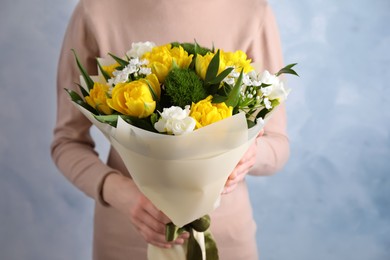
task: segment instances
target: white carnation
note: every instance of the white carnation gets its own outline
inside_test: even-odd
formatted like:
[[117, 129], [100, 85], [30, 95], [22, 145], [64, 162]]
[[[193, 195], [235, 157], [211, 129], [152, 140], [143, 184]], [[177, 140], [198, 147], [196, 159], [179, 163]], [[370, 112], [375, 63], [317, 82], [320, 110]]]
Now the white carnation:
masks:
[[162, 113], [160, 113], [161, 117], [154, 125], [155, 129], [160, 132], [165, 132], [169, 134], [180, 135], [191, 132], [195, 129], [196, 124], [195, 119], [189, 116], [190, 110], [190, 106], [187, 105], [184, 110], [181, 107], [173, 106], [169, 108], [164, 108]]

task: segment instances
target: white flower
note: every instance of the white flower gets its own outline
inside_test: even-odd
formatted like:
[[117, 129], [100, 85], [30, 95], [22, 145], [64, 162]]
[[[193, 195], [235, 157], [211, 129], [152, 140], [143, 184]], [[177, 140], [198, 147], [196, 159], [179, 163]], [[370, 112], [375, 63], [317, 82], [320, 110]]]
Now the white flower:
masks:
[[263, 84], [272, 85], [278, 82], [279, 82], [279, 78], [275, 75], [270, 74], [269, 71], [265, 70], [261, 76], [261, 79], [260, 79]]
[[190, 107], [188, 104], [183, 110], [181, 107], [173, 106], [169, 108], [164, 108], [162, 113], [160, 113], [161, 117], [154, 125], [155, 129], [160, 132], [165, 132], [169, 134], [180, 135], [191, 132], [195, 129], [196, 123], [195, 119], [189, 116], [190, 111]]
[[117, 85], [118, 83], [122, 83], [127, 82], [127, 81], [129, 77], [130, 72], [130, 68], [126, 67], [124, 69], [120, 71], [116, 70], [113, 73], [114, 77], [109, 79], [108, 82], [109, 85]]
[[227, 77], [222, 81], [229, 85], [232, 85], [232, 87], [235, 83], [235, 78], [229, 77]]
[[149, 52], [156, 46], [155, 43], [147, 41], [145, 42], [132, 43], [132, 48], [125, 54], [129, 57], [134, 58], [138, 58], [142, 57], [144, 53]]
[[266, 109], [270, 110], [268, 109], [272, 109], [272, 105], [269, 99], [267, 98], [268, 97], [264, 98], [264, 104], [266, 108]]
[[146, 67], [141, 67], [139, 71], [139, 74], [144, 75], [148, 75], [152, 73], [151, 69]]
[[138, 76], [138, 74], [142, 75], [146, 75], [151, 74], [151, 69], [143, 66], [147, 64], [149, 62], [146, 60], [141, 60], [137, 57], [138, 58], [131, 58], [127, 66], [121, 70], [120, 71], [116, 70], [112, 73], [114, 77], [109, 79], [108, 82], [109, 85], [115, 85], [119, 83], [124, 83], [128, 81], [129, 80], [129, 76], [132, 75]]
[[269, 96], [271, 94], [273, 87], [271, 86], [267, 86], [269, 87], [263, 87], [261, 88], [261, 92], [262, 92], [264, 96]]
[[280, 103], [281, 102], [285, 101], [287, 98], [287, 97], [291, 90], [289, 89], [285, 89], [284, 86], [283, 82], [279, 82], [279, 84], [274, 86], [271, 93], [268, 95], [269, 99], [273, 100], [278, 99]]
[[240, 73], [236, 72], [234, 68], [236, 67], [232, 66], [227, 66], [226, 69], [228, 68], [232, 68], [234, 69], [230, 72], [228, 76], [223, 79], [223, 83], [224, 82], [229, 85], [233, 86], [235, 83], [237, 78], [239, 77]]
[[254, 70], [253, 70], [244, 75], [244, 76], [243, 80], [244, 84], [250, 86], [256, 86], [256, 87], [261, 85], [261, 79], [259, 74]]
[[288, 88], [287, 91], [284, 87], [284, 83], [280, 80], [280, 78], [275, 75], [271, 75], [268, 71], [264, 71], [264, 72], [261, 78], [261, 82], [270, 86], [260, 88], [263, 94], [263, 95], [269, 98], [269, 100], [273, 100], [277, 99], [281, 102], [283, 102], [287, 97], [290, 91]]

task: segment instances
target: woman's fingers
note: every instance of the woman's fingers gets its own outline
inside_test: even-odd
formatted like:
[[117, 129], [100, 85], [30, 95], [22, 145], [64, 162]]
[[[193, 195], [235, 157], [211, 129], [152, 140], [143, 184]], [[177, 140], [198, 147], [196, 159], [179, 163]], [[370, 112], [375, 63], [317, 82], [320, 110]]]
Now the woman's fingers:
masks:
[[[235, 168], [229, 176], [227, 181], [226, 181], [223, 193], [224, 194], [228, 193], [232, 191], [236, 188], [237, 184], [244, 179], [246, 175], [256, 162], [257, 148], [257, 142], [255, 141], [249, 148], [236, 166]], [[259, 136], [261, 136], [260, 133]]]
[[183, 244], [189, 236], [188, 234], [183, 234], [176, 239], [175, 241], [167, 242], [165, 236], [166, 224], [171, 222], [167, 216], [159, 210], [145, 197], [142, 195], [137, 204], [131, 212], [131, 218], [132, 222], [136, 227], [147, 243], [160, 247], [166, 248], [170, 248], [174, 244]]

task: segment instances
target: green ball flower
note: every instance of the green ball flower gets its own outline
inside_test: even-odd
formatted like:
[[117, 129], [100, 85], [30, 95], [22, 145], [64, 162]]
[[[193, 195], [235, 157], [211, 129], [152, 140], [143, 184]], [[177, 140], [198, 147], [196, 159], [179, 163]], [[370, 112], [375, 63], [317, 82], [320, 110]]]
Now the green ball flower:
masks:
[[179, 106], [183, 108], [187, 105], [191, 105], [193, 101], [195, 103], [207, 97], [207, 92], [203, 86], [203, 82], [193, 70], [179, 68], [175, 68], [170, 71], [164, 82], [166, 93], [170, 98], [173, 105]]

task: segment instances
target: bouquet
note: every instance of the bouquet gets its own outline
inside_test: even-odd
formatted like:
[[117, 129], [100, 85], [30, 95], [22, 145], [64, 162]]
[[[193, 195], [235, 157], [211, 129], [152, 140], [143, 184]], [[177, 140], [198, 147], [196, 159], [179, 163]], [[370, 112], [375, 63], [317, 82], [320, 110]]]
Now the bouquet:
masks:
[[132, 47], [125, 55], [120, 57], [110, 53], [107, 58], [97, 58], [99, 73], [95, 76], [90, 76], [83, 66], [74, 50], [76, 61], [81, 74], [79, 87], [80, 93], [66, 89], [75, 105], [94, 124], [100, 129], [120, 155], [137, 186], [152, 203], [169, 217], [173, 221], [166, 227], [166, 239], [171, 242], [182, 232], [186, 231], [191, 234], [187, 244], [169, 249], [163, 249], [148, 245], [148, 259], [218, 259], [217, 247], [208, 229], [210, 222], [208, 214], [218, 206], [221, 192], [229, 175], [263, 127], [270, 115], [290, 94], [279, 77], [284, 73], [298, 75], [293, 69], [295, 64], [287, 65], [275, 74], [266, 71], [259, 73], [243, 51], [227, 52], [221, 49], [207, 48], [194, 43], [182, 43], [176, 42], [157, 46], [151, 42], [132, 43]]

